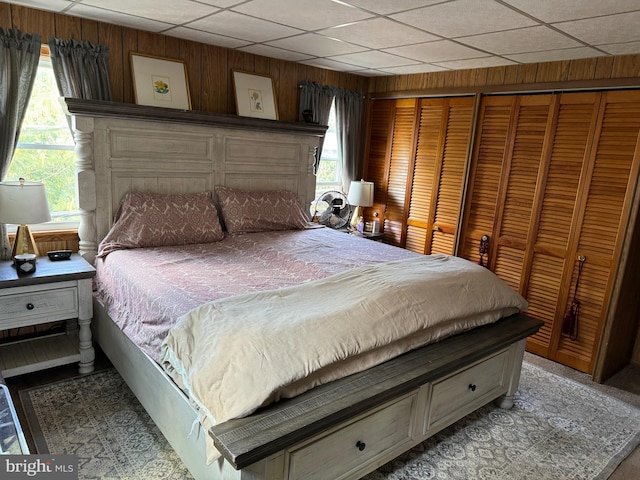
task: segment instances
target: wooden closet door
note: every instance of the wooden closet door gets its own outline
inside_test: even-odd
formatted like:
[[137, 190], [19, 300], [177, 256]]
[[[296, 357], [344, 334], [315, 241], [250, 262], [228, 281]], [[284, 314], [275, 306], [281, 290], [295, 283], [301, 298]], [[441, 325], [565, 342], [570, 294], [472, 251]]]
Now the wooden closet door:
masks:
[[527, 350], [548, 358], [557, 358], [555, 353], [560, 333], [562, 320], [569, 295], [571, 273], [575, 266], [580, 194], [587, 174], [587, 162], [595, 132], [595, 127], [601, 94], [597, 93], [555, 95], [552, 109], [553, 125], [546, 142], [546, 149], [539, 178], [540, 196], [536, 201], [536, 218], [531, 237], [533, 243], [527, 263], [526, 281], [521, 291], [529, 303], [530, 314], [544, 321], [543, 327], [527, 340]]
[[406, 237], [405, 248], [424, 254], [439, 253], [454, 254], [467, 166], [467, 160], [473, 117], [474, 97], [465, 98], [425, 99], [420, 100], [415, 155], [411, 170], [410, 194], [406, 227]]
[[576, 247], [573, 253], [569, 270], [571, 278], [567, 305], [571, 299], [577, 276], [577, 257], [583, 255], [586, 259], [580, 281], [577, 297], [581, 303], [578, 327], [578, 337], [575, 341], [563, 336], [554, 337], [554, 359], [583, 371], [592, 373], [600, 342], [603, 326], [611, 299], [612, 288], [619, 265], [622, 242], [630, 214], [632, 199], [637, 185], [640, 159], [640, 91], [613, 91], [602, 93], [591, 151], [584, 174], [582, 195], [577, 218]]
[[[380, 219], [385, 235], [385, 242], [404, 247], [406, 218], [406, 204], [408, 196], [408, 178], [409, 170], [414, 154], [417, 99], [403, 99], [401, 100], [377, 100], [372, 103], [368, 141], [368, 157], [366, 173], [366, 179], [374, 182], [375, 193], [373, 210], [380, 212]], [[381, 157], [384, 150], [384, 159]]]

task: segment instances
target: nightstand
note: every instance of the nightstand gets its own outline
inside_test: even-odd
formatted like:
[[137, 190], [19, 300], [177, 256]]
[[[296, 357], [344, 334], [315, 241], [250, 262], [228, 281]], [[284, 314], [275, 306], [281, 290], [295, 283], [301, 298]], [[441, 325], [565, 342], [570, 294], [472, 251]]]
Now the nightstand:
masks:
[[47, 257], [38, 257], [35, 272], [28, 275], [18, 275], [11, 261], [0, 261], [0, 330], [31, 326], [63, 320], [67, 321], [66, 332], [36, 337], [8, 343], [0, 344], [0, 370], [4, 378], [79, 361], [79, 373], [84, 374], [92, 372], [94, 368], [95, 351], [93, 347], [90, 326], [93, 314], [92, 297], [92, 280], [95, 275], [95, 269], [79, 255], [72, 255], [71, 259], [53, 262]]
[[372, 240], [377, 241], [382, 241], [384, 238], [384, 233], [380, 232], [376, 233], [366, 232], [350, 231], [349, 233], [352, 235]]

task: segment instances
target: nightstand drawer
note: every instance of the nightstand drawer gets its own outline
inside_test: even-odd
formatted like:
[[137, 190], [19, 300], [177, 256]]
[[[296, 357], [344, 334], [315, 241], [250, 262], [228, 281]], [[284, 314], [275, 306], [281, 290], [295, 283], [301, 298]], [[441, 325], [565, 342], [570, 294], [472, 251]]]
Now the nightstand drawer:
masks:
[[43, 321], [54, 321], [78, 317], [78, 292], [77, 287], [70, 287], [30, 292], [18, 293], [11, 295], [0, 295], [0, 321], [2, 328], [11, 328], [39, 323]]

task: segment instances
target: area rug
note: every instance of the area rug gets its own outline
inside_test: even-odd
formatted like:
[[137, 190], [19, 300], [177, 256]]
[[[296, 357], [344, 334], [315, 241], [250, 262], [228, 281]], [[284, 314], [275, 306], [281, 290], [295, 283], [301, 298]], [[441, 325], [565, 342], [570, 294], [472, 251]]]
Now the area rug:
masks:
[[[506, 411], [490, 405], [480, 409], [367, 476], [366, 480], [425, 480], [429, 479], [492, 480], [534, 479], [539, 480], [582, 479], [606, 479], [616, 467], [640, 442], [640, 409], [525, 362], [514, 408]], [[23, 391], [21, 397], [39, 453], [62, 453], [78, 455], [80, 479], [187, 479], [191, 476], [115, 370], [109, 370]]]

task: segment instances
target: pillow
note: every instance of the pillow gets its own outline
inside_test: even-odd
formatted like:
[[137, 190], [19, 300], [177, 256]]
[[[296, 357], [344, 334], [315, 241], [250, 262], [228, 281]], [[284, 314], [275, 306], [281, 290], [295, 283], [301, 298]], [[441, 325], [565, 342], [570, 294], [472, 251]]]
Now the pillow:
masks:
[[219, 203], [226, 230], [231, 234], [281, 230], [304, 229], [308, 226], [308, 220], [301, 208], [297, 196], [292, 192], [284, 190], [264, 191], [244, 191], [226, 187], [218, 186], [215, 190]]
[[114, 224], [107, 235], [100, 244], [98, 256], [105, 256], [110, 252], [119, 249], [209, 243], [223, 239], [224, 235], [211, 194], [207, 192], [184, 194], [166, 194], [146, 192], [128, 192], [122, 199], [115, 217]]

